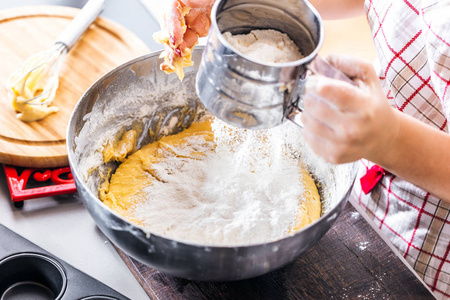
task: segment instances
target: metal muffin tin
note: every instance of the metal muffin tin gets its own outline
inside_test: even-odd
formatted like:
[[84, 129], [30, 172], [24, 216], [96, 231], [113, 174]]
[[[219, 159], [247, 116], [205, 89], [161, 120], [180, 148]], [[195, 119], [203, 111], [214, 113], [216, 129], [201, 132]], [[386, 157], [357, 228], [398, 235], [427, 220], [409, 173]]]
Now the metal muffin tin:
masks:
[[0, 235], [2, 238], [0, 245], [0, 300], [15, 300], [22, 299], [45, 300], [49, 299], [66, 300], [98, 300], [122, 300], [129, 299], [95, 279], [84, 273], [62, 260], [58, 258], [2, 225], [0, 225]]

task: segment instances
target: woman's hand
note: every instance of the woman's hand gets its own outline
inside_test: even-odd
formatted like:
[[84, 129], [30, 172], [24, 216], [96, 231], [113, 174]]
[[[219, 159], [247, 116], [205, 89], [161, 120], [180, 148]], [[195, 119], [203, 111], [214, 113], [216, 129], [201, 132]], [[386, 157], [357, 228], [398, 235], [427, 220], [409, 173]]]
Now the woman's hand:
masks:
[[175, 72], [181, 80], [185, 77], [183, 68], [192, 65], [191, 55], [193, 48], [197, 43], [199, 37], [207, 36], [211, 24], [210, 17], [211, 8], [215, 0], [168, 0], [164, 18], [161, 25], [162, 30], [153, 34], [155, 41], [164, 45], [165, 50], [163, 53], [164, 61], [159, 67], [167, 73]]
[[450, 203], [450, 187], [448, 179], [450, 175], [450, 136], [447, 132], [441, 131], [391, 107], [384, 95], [377, 76], [370, 63], [345, 56], [331, 56], [328, 61], [349, 77], [353, 79], [357, 86], [320, 76], [311, 76], [306, 83], [304, 101], [304, 111], [301, 119], [304, 125], [304, 138], [316, 153], [332, 163], [345, 163], [365, 158], [379, 165], [390, 172], [430, 192], [441, 199]]
[[176, 52], [171, 55], [180, 55], [183, 50], [187, 48], [190, 48], [196, 44], [199, 37], [203, 37], [207, 36], [211, 24], [210, 17], [211, 8], [215, 0], [170, 0], [168, 11], [167, 11], [163, 22], [162, 27], [168, 31], [169, 35], [169, 49], [166, 48], [166, 51]]
[[398, 116], [389, 104], [379, 83], [379, 79], [370, 63], [346, 56], [329, 56], [329, 62], [353, 80], [356, 86], [341, 81], [320, 76], [312, 76], [307, 80], [304, 97], [304, 111], [302, 115], [302, 121], [304, 125], [304, 136], [306, 141], [316, 153], [332, 163], [343, 163], [350, 162], [365, 158], [375, 162], [380, 161], [381, 157], [387, 153], [399, 134], [400, 126]]

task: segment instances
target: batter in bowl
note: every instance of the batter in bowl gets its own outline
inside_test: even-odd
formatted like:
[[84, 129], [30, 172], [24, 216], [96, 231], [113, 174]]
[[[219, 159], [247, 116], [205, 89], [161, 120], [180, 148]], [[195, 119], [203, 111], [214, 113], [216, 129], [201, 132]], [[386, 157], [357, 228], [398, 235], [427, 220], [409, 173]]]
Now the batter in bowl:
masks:
[[[172, 239], [181, 240], [204, 245], [233, 245], [263, 243], [281, 238], [287, 234], [297, 231], [321, 217], [321, 203], [317, 188], [313, 180], [297, 157], [286, 148], [278, 130], [248, 131], [231, 127], [217, 120], [195, 123], [180, 133], [164, 137], [158, 141], [147, 145], [126, 158], [107, 182], [100, 189], [101, 200], [109, 207], [132, 222], [142, 226], [153, 233], [162, 235]], [[124, 142], [135, 143], [128, 131], [116, 145], [105, 147], [104, 158], [113, 157], [110, 152], [116, 149], [123, 152]]]
[[[133, 151], [136, 135], [132, 130], [126, 132], [116, 145], [108, 144], [103, 151], [105, 161], [123, 161], [109, 181], [102, 185], [99, 198], [108, 206], [126, 218], [150, 231], [173, 239], [206, 245], [243, 245], [270, 242], [300, 229], [321, 217], [321, 203], [317, 187], [285, 137], [286, 129], [284, 125], [269, 130], [251, 131], [232, 127], [216, 119], [193, 124], [187, 129], [177, 134], [168, 136], [146, 146], [125, 159], [128, 152]], [[231, 45], [243, 53], [259, 61], [275, 63], [297, 60], [303, 57], [296, 45], [283, 33], [273, 30], [255, 30], [246, 35], [232, 35], [226, 32], [224, 36]]]

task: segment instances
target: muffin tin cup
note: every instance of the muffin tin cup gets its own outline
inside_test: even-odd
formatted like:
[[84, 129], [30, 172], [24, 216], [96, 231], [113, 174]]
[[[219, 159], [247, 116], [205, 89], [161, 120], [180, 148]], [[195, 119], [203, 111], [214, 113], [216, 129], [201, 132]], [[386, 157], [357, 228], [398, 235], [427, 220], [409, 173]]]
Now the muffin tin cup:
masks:
[[48, 299], [61, 299], [66, 291], [67, 283], [67, 277], [63, 266], [56, 260], [46, 255], [35, 253], [28, 252], [24, 253], [19, 253], [8, 256], [0, 261], [0, 300], [33, 299], [45, 300]]

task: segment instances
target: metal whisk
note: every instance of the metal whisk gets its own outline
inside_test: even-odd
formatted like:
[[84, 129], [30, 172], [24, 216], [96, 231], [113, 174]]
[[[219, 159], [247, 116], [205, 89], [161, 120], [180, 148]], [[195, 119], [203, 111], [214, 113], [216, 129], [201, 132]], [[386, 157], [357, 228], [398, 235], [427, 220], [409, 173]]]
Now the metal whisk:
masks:
[[58, 38], [53, 46], [47, 50], [29, 57], [20, 68], [10, 75], [7, 85], [14, 109], [21, 112], [27, 104], [34, 106], [41, 105], [48, 106], [54, 98], [59, 81], [59, 73], [65, 56], [74, 43], [78, 40], [83, 33], [103, 10], [104, 0], [89, 0], [80, 12]]

